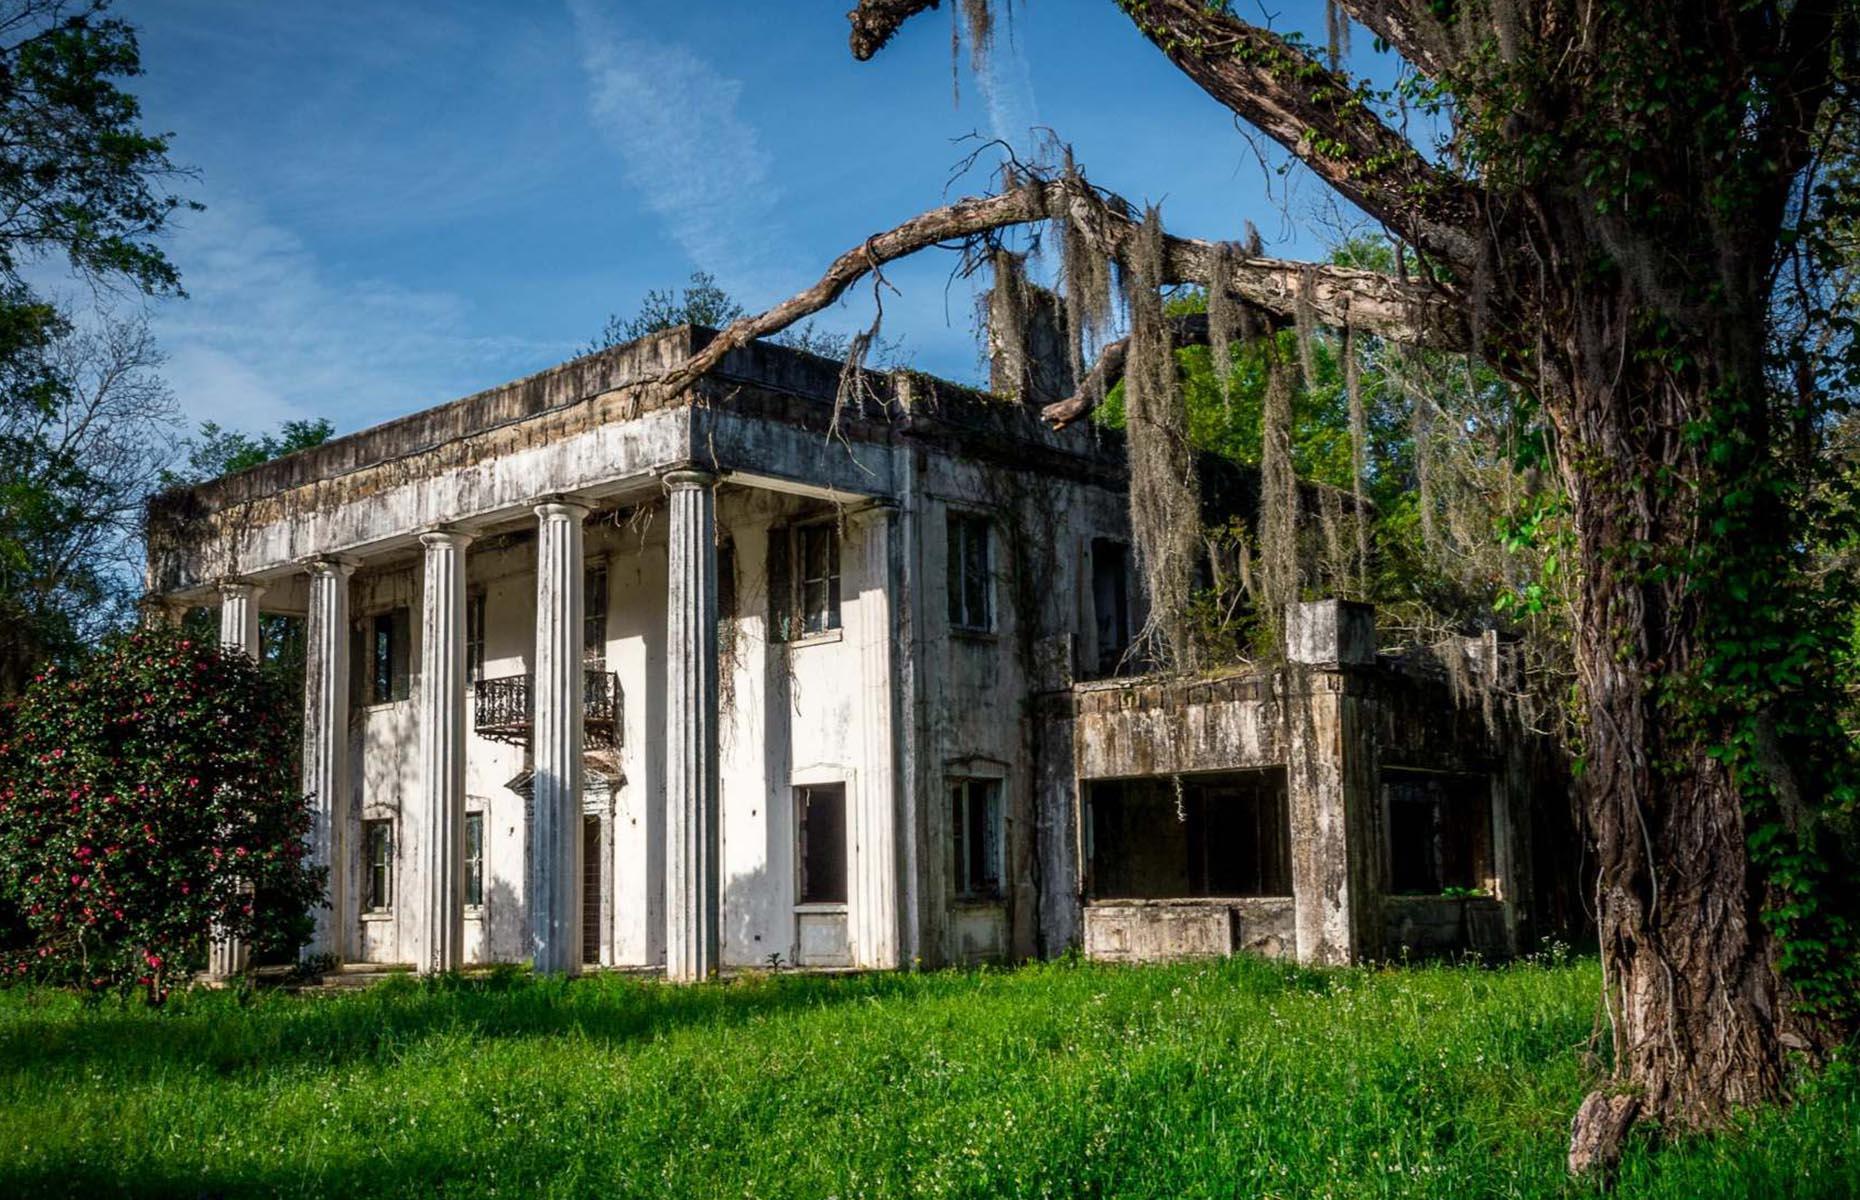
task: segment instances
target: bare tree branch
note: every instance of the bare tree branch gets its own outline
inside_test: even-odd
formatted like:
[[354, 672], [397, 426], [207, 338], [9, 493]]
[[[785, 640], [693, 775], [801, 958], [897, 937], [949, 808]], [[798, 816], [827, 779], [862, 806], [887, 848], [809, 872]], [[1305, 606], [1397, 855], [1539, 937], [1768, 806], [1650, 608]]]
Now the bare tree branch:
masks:
[[[1103, 346], [1093, 367], [1071, 396], [1042, 407], [1041, 417], [1055, 429], [1061, 429], [1090, 413], [1123, 376], [1129, 350], [1129, 338], [1123, 338]], [[1206, 313], [1191, 313], [1170, 318], [1171, 339], [1173, 346], [1206, 345], [1211, 341], [1209, 320]]]
[[[816, 283], [768, 310], [736, 320], [681, 365], [651, 381], [670, 394], [686, 390], [730, 353], [827, 308], [863, 277], [890, 262], [942, 244], [974, 238], [997, 230], [1063, 217], [1073, 222], [1094, 249], [1110, 258], [1126, 258], [1126, 245], [1138, 232], [1126, 201], [1102, 194], [1080, 178], [1036, 180], [997, 195], [969, 198], [923, 213], [840, 254]], [[1463, 303], [1451, 289], [1415, 280], [1402, 280], [1374, 271], [1261, 257], [1238, 257], [1225, 288], [1241, 302], [1281, 316], [1294, 316], [1302, 304], [1319, 323], [1350, 326], [1395, 341], [1446, 349], [1465, 349], [1470, 339]], [[1166, 236], [1162, 283], [1208, 284], [1217, 248], [1213, 241]]]

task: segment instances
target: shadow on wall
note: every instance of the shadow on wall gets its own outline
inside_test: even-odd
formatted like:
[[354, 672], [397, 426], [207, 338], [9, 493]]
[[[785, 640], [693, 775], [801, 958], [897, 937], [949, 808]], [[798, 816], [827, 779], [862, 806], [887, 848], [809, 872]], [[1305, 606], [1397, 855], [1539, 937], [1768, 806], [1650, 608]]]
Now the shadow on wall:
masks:
[[723, 958], [726, 966], [767, 967], [772, 965], [769, 956], [780, 954], [779, 966], [792, 966], [792, 938], [788, 932], [793, 920], [790, 909], [772, 895], [770, 874], [765, 864], [753, 870], [726, 876], [722, 884], [721, 938]]
[[531, 951], [527, 907], [509, 880], [493, 876], [487, 883], [484, 899], [485, 929], [484, 962], [527, 961]]

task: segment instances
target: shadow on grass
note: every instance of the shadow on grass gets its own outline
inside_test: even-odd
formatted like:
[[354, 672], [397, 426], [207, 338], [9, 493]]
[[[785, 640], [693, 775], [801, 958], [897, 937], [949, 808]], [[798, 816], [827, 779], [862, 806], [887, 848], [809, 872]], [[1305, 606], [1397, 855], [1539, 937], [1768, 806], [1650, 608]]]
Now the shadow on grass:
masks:
[[787, 1013], [925, 991], [922, 978], [892, 973], [837, 977], [798, 976], [746, 977], [715, 985], [680, 987], [653, 980], [600, 976], [571, 982], [512, 973], [483, 978], [397, 979], [346, 995], [306, 996], [275, 994], [197, 993], [176, 997], [165, 1011], [107, 1007], [75, 1014], [65, 1009], [41, 1019], [25, 1018], [0, 1031], [0, 1079], [9, 1074], [104, 1070], [119, 1079], [176, 1068], [203, 1068], [223, 1074], [297, 1066], [328, 1067], [392, 1058], [428, 1037], [454, 1034], [486, 1039], [580, 1037], [613, 1045], [638, 1041], [693, 1027], [726, 1027]]

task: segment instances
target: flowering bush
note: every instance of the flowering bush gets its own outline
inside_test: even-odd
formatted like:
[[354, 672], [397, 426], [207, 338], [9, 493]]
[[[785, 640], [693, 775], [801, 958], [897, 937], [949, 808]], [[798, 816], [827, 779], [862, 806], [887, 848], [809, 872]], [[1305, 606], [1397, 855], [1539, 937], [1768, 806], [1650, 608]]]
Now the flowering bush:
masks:
[[293, 951], [309, 933], [308, 908], [319, 900], [323, 872], [305, 861], [310, 812], [296, 778], [295, 703], [251, 661], [181, 632], [142, 630], [117, 637], [74, 668], [48, 667], [18, 700], [0, 707], [0, 894], [13, 907], [22, 943], [8, 947], [0, 963], [9, 978], [38, 978], [99, 991], [142, 989], [153, 1004], [202, 963], [210, 925], [244, 941], [257, 953]]

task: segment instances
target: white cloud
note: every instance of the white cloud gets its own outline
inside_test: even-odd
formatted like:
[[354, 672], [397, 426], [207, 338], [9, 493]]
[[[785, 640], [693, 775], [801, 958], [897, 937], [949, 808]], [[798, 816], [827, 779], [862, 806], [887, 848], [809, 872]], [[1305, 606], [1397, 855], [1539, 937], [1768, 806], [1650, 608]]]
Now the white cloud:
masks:
[[773, 265], [778, 193], [771, 179], [771, 160], [753, 126], [741, 114], [742, 82], [724, 75], [684, 46], [662, 44], [626, 31], [591, 0], [569, 0], [589, 90], [590, 113], [597, 130], [619, 154], [630, 183], [697, 267], [713, 272], [731, 286], [751, 291]]
[[265, 430], [288, 418], [329, 417], [343, 430], [371, 425], [494, 383], [566, 356], [573, 347], [473, 334], [469, 307], [450, 292], [412, 290], [382, 280], [340, 278], [318, 261], [301, 239], [246, 200], [219, 198], [203, 213], [190, 214], [176, 226], [167, 251], [182, 271], [189, 297], [157, 304], [151, 323], [170, 360], [167, 374], [189, 423], [210, 419], [235, 429]]

